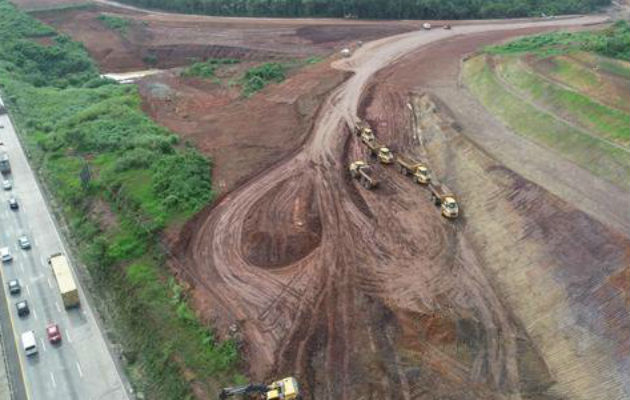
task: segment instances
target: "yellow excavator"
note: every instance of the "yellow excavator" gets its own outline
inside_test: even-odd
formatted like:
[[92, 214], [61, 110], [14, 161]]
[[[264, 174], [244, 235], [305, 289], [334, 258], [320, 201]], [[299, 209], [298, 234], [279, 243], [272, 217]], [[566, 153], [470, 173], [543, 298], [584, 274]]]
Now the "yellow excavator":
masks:
[[244, 386], [223, 388], [219, 396], [220, 400], [225, 400], [230, 397], [240, 395], [242, 395], [244, 399], [253, 400], [300, 400], [298, 381], [293, 377], [288, 377], [274, 382], [269, 385], [261, 384], [251, 384]]

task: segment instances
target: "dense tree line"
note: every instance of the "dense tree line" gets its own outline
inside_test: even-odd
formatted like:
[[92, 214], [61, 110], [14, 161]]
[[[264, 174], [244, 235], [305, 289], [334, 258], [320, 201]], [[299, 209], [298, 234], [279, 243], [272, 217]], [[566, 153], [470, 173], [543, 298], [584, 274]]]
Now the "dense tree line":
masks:
[[122, 2], [142, 7], [189, 13], [195, 13], [211, 15], [240, 16], [307, 17], [342, 17], [347, 16], [376, 19], [459, 19], [509, 17], [538, 16], [542, 13], [550, 15], [588, 12], [610, 4], [610, 0], [122, 0]]
[[495, 54], [502, 54], [530, 52], [543, 56], [551, 54], [557, 54], [566, 53], [578, 50], [584, 50], [594, 52], [604, 56], [621, 59], [626, 61], [630, 61], [630, 24], [624, 20], [620, 20], [602, 30], [574, 32], [562, 31], [523, 37], [501, 45], [486, 48], [486, 51]]

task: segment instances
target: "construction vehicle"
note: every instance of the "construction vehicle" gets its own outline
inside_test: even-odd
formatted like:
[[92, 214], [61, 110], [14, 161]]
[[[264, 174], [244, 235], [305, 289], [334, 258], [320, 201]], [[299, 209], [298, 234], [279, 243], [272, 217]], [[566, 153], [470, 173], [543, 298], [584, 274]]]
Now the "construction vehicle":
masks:
[[439, 206], [441, 210], [441, 213], [444, 217], [452, 219], [457, 218], [459, 214], [459, 209], [457, 201], [455, 195], [445, 186], [436, 182], [432, 182], [428, 185], [431, 192], [432, 200], [436, 206]]
[[350, 174], [353, 179], [357, 179], [362, 186], [368, 190], [373, 188], [378, 185], [378, 180], [374, 176], [372, 168], [366, 162], [362, 161], [356, 161], [351, 163], [349, 167]]
[[385, 146], [380, 144], [374, 140], [374, 141], [365, 142], [366, 145], [372, 156], [377, 157], [380, 162], [384, 164], [391, 164], [394, 158], [392, 153], [389, 148]]
[[400, 173], [406, 176], [412, 174], [415, 181], [421, 184], [428, 184], [430, 181], [430, 177], [429, 170], [425, 164], [421, 163], [409, 158], [402, 155], [395, 156], [395, 163]]
[[349, 48], [345, 48], [341, 50], [340, 53], [342, 57], [346, 57], [346, 58], [351, 56], [351, 50]]
[[261, 400], [296, 400], [300, 398], [298, 384], [296, 379], [292, 377], [288, 377], [274, 382], [269, 385], [261, 384], [251, 384], [239, 387], [230, 387], [222, 389], [219, 398], [223, 400], [233, 396], [240, 395], [245, 396], [242, 398]]
[[60, 253], [56, 253], [49, 257], [48, 262], [53, 271], [53, 274], [57, 282], [64, 306], [68, 308], [79, 306], [80, 303], [78, 290], [76, 285], [66, 257]]
[[359, 121], [355, 126], [354, 130], [356, 135], [360, 136], [361, 140], [365, 143], [375, 140], [375, 136], [373, 131], [370, 126], [366, 121]]
[[8, 154], [4, 152], [0, 155], [0, 173], [5, 174], [11, 173], [11, 169]]

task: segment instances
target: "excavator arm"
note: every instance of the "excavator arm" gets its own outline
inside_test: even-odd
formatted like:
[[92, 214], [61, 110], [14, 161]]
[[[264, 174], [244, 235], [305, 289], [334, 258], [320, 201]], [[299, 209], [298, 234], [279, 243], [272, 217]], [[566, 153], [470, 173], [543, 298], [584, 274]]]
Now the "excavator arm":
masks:
[[248, 384], [250, 385], [240, 387], [236, 387], [232, 388], [232, 387], [222, 389], [222, 390], [219, 396], [220, 400], [224, 400], [230, 397], [238, 395], [247, 395], [255, 393], [266, 394], [268, 390], [268, 386], [259, 384]]

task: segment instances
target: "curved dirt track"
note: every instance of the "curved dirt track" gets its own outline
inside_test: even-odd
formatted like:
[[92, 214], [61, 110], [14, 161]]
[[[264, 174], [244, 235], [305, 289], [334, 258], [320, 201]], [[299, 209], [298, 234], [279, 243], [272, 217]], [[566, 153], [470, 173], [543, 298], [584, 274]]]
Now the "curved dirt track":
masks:
[[[359, 146], [350, 142], [346, 125], [355, 120], [364, 91], [376, 72], [416, 49], [448, 37], [479, 32], [546, 26], [577, 25], [603, 21], [599, 16], [554, 21], [461, 26], [452, 31], [413, 32], [370, 42], [358, 50], [350, 59], [337, 61], [335, 67], [355, 72], [350, 79], [333, 91], [323, 106], [308, 142], [296, 153], [229, 194], [215, 206], [189, 244], [189, 266], [200, 282], [221, 311], [239, 324], [245, 337], [252, 374], [259, 376], [293, 374], [302, 381], [308, 399], [368, 399], [452, 398], [463, 399], [522, 398], [536, 392], [536, 398], [553, 398], [543, 393], [555, 381], [524, 328], [501, 299], [471, 244], [461, 232], [465, 227], [465, 217], [452, 224], [442, 219], [426, 197], [420, 195], [417, 186], [386, 169], [383, 174], [389, 178], [378, 191], [366, 192], [347, 180], [346, 167], [349, 160], [364, 157]], [[305, 235], [310, 244], [299, 247], [299, 257], [281, 256], [287, 242]], [[265, 236], [264, 246], [277, 251], [252, 253], [253, 244], [246, 239]], [[524, 376], [523, 357], [537, 373]], [[415, 329], [424, 330], [427, 340], [420, 340]], [[455, 348], [451, 336], [464, 337]]]

